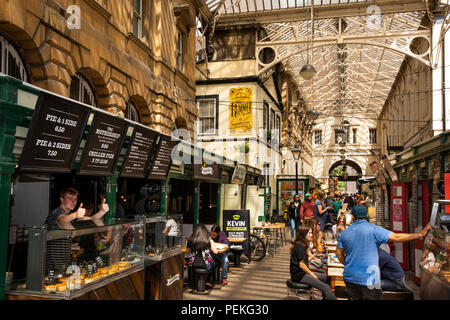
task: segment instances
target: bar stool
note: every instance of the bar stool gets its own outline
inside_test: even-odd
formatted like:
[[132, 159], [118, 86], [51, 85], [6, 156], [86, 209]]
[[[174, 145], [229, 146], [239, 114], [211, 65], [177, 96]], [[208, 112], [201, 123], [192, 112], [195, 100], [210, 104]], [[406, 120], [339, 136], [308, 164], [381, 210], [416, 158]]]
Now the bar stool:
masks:
[[266, 242], [267, 254], [268, 254], [272, 253], [273, 257], [276, 253], [277, 241], [276, 233], [276, 229], [272, 228], [267, 230], [265, 235], [266, 235], [267, 239]]

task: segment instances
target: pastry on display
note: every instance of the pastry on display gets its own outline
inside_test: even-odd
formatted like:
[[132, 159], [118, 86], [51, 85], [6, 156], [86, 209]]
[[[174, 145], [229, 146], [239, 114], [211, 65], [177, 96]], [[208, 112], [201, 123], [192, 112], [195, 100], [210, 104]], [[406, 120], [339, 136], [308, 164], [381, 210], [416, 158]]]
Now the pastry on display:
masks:
[[122, 261], [118, 263], [119, 265], [119, 270], [123, 270], [131, 266], [130, 265], [128, 262], [126, 262]]
[[109, 273], [109, 269], [107, 268], [100, 268], [99, 270], [99, 274], [102, 275], [108, 275]]
[[56, 290], [59, 292], [65, 292], [67, 289], [67, 285], [65, 284], [60, 284], [56, 285]]
[[49, 285], [44, 285], [44, 290], [47, 291], [52, 292], [56, 292], [56, 285], [51, 284]]

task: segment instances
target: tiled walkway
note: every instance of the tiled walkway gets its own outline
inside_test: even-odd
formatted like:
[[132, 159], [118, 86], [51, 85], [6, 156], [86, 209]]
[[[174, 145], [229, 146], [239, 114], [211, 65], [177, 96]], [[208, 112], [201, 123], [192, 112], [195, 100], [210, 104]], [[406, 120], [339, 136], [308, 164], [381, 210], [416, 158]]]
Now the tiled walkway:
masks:
[[220, 287], [211, 289], [209, 295], [199, 295], [190, 293], [191, 289], [185, 289], [184, 296], [184, 300], [220, 300], [224, 299], [229, 300], [278, 300], [287, 298], [286, 280], [290, 278], [289, 265], [290, 254], [289, 252], [290, 244], [285, 243], [283, 247], [279, 247], [275, 256], [266, 256], [262, 261], [249, 263], [244, 255], [241, 260], [241, 268], [233, 268], [233, 262], [230, 263], [231, 271], [228, 276], [228, 285], [221, 288]]
[[[275, 256], [270, 255], [258, 262], [251, 262], [249, 265], [246, 257], [242, 255], [241, 264], [241, 268], [234, 268], [232, 262], [230, 263], [231, 271], [228, 276], [229, 285], [223, 287], [217, 284], [213, 289], [208, 289], [209, 295], [204, 295], [192, 294], [190, 288], [186, 287], [183, 296], [183, 300], [270, 300], [299, 299], [292, 294], [288, 298], [287, 293], [286, 280], [290, 278], [289, 268], [290, 252], [289, 254], [290, 244], [286, 242], [284, 246], [278, 248]], [[420, 299], [420, 288], [412, 282], [412, 275], [406, 272], [406, 280], [409, 288], [413, 290], [415, 300]], [[345, 288], [337, 288], [336, 296], [340, 299], [345, 300], [345, 291], [339, 290]], [[288, 229], [286, 231], [287, 239], [289, 239]]]

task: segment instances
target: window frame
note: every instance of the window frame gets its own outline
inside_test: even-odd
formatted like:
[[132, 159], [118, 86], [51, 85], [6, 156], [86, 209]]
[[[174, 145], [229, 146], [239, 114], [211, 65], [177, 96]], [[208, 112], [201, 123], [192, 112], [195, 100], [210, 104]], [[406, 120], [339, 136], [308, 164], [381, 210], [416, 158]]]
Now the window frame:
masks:
[[215, 109], [213, 113], [214, 113], [214, 133], [206, 133], [200, 132], [200, 128], [201, 122], [200, 113], [198, 116], [197, 130], [197, 135], [202, 136], [210, 136], [217, 135], [219, 131], [219, 95], [202, 95], [200, 96], [196, 96], [196, 101], [198, 113], [200, 111], [199, 106], [200, 108], [199, 101], [202, 100], [214, 100], [214, 107]]
[[19, 51], [12, 42], [9, 38], [0, 33], [0, 72], [13, 77], [16, 78], [16, 77], [10, 74], [9, 65], [9, 56], [11, 56], [19, 70], [20, 76], [19, 80], [26, 82], [29, 82], [29, 77], [25, 62], [21, 55]]
[[270, 123], [269, 119], [270, 115], [270, 107], [268, 102], [264, 100], [263, 101], [263, 130], [265, 131], [269, 130]]
[[[377, 129], [375, 128], [369, 128], [369, 143], [372, 144], [377, 144]], [[375, 134], [372, 134], [373, 133]]]
[[[315, 130], [314, 133], [314, 144], [317, 145], [321, 145], [323, 144], [322, 137], [322, 130]], [[320, 132], [319, 138], [320, 136], [320, 143], [317, 143], [318, 132], [319, 134]]]
[[[140, 123], [140, 116], [139, 111], [136, 105], [132, 100], [128, 101], [126, 105], [126, 109], [124, 115], [126, 119]], [[137, 116], [137, 119], [132, 119], [134, 118], [130, 117], [133, 113], [134, 114]], [[131, 111], [130, 113], [130, 110], [134, 110], [136, 112]]]
[[176, 65], [177, 71], [178, 69], [181, 73], [183, 70], [183, 60], [184, 56], [183, 52], [184, 48], [184, 41], [185, 37], [183, 32], [182, 31], [178, 29], [177, 46], [176, 44], [177, 52]]
[[[133, 0], [133, 4], [132, 21], [132, 33], [139, 39], [143, 38], [142, 37], [142, 9], [143, 5], [142, 4], [142, 0]], [[139, 1], [139, 7], [140, 5], [139, 12], [138, 14], [135, 7], [135, 1]], [[136, 31], [134, 22], [136, 17], [138, 22], [137, 26], [138, 30]]]
[[352, 128], [352, 140], [353, 144], [357, 144], [357, 130], [358, 132], [357, 128]]
[[90, 105], [94, 107], [97, 107], [97, 102], [94, 88], [91, 84], [89, 80], [81, 73], [80, 72], [76, 72], [72, 77], [71, 84], [70, 82], [69, 89], [69, 95], [70, 95], [72, 83], [74, 78], [78, 79], [79, 83], [78, 94], [78, 98], [77, 98], [70, 96], [71, 99], [84, 103], [84, 87], [87, 91], [88, 95], [92, 98], [92, 102]]

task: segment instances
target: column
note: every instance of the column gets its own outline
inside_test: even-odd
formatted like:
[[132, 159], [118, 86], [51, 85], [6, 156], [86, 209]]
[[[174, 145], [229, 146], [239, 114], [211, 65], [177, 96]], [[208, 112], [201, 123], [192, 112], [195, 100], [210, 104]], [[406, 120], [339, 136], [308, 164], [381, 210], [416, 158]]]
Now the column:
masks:
[[31, 116], [32, 110], [27, 109], [17, 105], [4, 101], [8, 98], [1, 94], [9, 91], [0, 85], [0, 110], [0, 300], [4, 300], [5, 296], [5, 280], [7, 264], [7, 259], [9, 235], [9, 225], [11, 182], [11, 175], [15, 172], [16, 163], [12, 154], [15, 141], [16, 126], [27, 116]]

